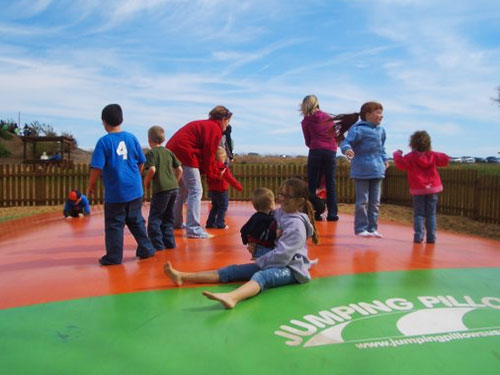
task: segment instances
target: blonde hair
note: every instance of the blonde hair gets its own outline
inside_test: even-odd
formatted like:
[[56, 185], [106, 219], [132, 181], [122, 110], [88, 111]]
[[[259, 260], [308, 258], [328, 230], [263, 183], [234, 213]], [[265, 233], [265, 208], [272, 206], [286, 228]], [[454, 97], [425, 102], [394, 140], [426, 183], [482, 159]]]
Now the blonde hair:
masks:
[[274, 193], [270, 189], [263, 187], [259, 187], [253, 191], [252, 196], [252, 204], [256, 211], [265, 211], [270, 209], [275, 199]]
[[311, 115], [313, 114], [316, 109], [319, 109], [319, 103], [317, 97], [314, 95], [309, 95], [304, 98], [300, 107], [300, 110], [304, 116]]
[[282, 183], [281, 188], [291, 193], [291, 196], [295, 198], [301, 198], [304, 200], [304, 204], [302, 207], [302, 212], [308, 216], [311, 223], [313, 227], [313, 234], [312, 239], [314, 244], [319, 244], [319, 234], [317, 230], [315, 225], [314, 214], [314, 210], [310, 201], [309, 198], [310, 193], [309, 192], [308, 184], [302, 180], [298, 178], [289, 178]]
[[224, 156], [224, 160], [227, 156], [227, 153], [224, 148], [220, 147], [218, 147], [215, 154], [215, 158], [218, 160], [223, 154]]
[[159, 144], [163, 143], [165, 140], [165, 134], [164, 129], [160, 126], [152, 126], [148, 131], [148, 139], [152, 142]]

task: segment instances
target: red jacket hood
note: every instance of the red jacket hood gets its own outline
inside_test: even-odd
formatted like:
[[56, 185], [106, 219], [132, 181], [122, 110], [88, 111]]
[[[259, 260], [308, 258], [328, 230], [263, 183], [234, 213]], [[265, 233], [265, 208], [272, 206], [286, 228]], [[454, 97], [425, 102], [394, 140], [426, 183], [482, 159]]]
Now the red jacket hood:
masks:
[[430, 152], [431, 151], [425, 152], [416, 151], [412, 153], [411, 152], [411, 157], [415, 163], [416, 164], [422, 168], [428, 168], [433, 167], [436, 163], [435, 157], [436, 159], [436, 157], [434, 153]]

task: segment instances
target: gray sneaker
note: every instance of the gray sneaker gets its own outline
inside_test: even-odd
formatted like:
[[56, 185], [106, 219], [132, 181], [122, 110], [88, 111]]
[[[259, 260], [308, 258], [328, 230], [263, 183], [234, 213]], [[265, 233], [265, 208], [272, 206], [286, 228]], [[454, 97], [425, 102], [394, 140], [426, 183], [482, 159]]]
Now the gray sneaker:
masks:
[[358, 236], [367, 238], [372, 237], [373, 237], [373, 234], [365, 230], [363, 231], [355, 234]]

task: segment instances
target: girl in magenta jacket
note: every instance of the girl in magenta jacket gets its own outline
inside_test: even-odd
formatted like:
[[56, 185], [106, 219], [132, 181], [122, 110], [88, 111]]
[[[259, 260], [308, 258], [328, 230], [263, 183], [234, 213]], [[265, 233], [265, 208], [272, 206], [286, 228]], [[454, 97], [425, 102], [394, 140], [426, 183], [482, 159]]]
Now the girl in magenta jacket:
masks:
[[410, 189], [410, 193], [413, 197], [414, 209], [414, 243], [422, 243], [424, 236], [424, 223], [425, 221], [426, 243], [435, 243], [436, 239], [436, 211], [438, 195], [443, 189], [440, 177], [437, 168], [448, 165], [450, 159], [447, 154], [431, 151], [431, 139], [429, 135], [426, 131], [416, 131], [410, 138], [410, 146], [413, 151], [404, 156], [401, 150], [397, 150], [393, 155], [396, 167], [403, 170], [408, 170], [408, 180]]

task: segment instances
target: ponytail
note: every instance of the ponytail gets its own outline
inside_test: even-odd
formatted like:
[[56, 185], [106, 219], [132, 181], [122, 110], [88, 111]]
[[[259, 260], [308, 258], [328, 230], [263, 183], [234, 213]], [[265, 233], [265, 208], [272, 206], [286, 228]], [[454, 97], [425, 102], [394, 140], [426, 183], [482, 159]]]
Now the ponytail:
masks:
[[312, 240], [316, 246], [319, 242], [319, 234], [315, 224], [314, 213], [313, 207], [310, 201], [307, 199], [304, 206], [305, 210], [304, 209], [305, 212], [308, 216], [311, 223], [313, 227], [313, 231]]
[[330, 130], [331, 134], [335, 139], [338, 144], [343, 141], [345, 137], [344, 135], [352, 126], [354, 124], [358, 121], [359, 117], [359, 113], [352, 113], [350, 114], [346, 114], [332, 115], [332, 119], [328, 120], [333, 122], [333, 125]]

